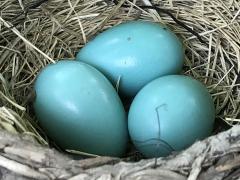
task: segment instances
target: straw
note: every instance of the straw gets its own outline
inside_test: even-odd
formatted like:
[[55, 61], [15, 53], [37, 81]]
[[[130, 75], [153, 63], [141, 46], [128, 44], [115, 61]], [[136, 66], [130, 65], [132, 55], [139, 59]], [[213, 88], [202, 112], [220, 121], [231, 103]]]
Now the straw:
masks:
[[[38, 126], [34, 115], [32, 112], [32, 95], [34, 81], [40, 70], [48, 64], [63, 59], [74, 59], [78, 51], [82, 47], [99, 33], [106, 29], [123, 22], [138, 19], [158, 22], [167, 26], [183, 41], [186, 49], [186, 54], [184, 70], [184, 74], [191, 76], [204, 83], [211, 93], [215, 103], [218, 118], [231, 125], [238, 124], [240, 117], [240, 87], [239, 89], [240, 77], [238, 76], [240, 69], [240, 20], [239, 16], [240, 12], [240, 5], [238, 0], [203, 0], [181, 1], [166, 0], [142, 1], [137, 1], [120, 0], [116, 6], [112, 1], [96, 0], [83, 1], [77, 0], [53, 0], [44, 2], [40, 6], [33, 8], [29, 8], [26, 17], [22, 10], [32, 6], [21, 0], [17, 1], [0, 0], [0, 103], [1, 107], [0, 112], [0, 123], [2, 128], [14, 132], [30, 134], [41, 144], [48, 144], [43, 132]], [[185, 29], [177, 24], [173, 19], [166, 14], [159, 12], [157, 15], [155, 10], [150, 10], [141, 8], [142, 5], [154, 5], [159, 8], [163, 8], [168, 11], [175, 17], [201, 36], [207, 44], [202, 44], [198, 39]], [[129, 7], [122, 6], [122, 4], [126, 5]]]

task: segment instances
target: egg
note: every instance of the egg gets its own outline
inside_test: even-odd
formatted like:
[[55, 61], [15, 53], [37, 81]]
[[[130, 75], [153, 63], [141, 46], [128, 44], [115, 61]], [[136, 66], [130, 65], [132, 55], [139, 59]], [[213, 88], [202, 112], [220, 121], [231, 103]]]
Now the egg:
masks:
[[98, 69], [112, 82], [114, 86], [118, 86], [119, 94], [129, 97], [133, 97], [145, 85], [152, 80], [160, 76], [180, 73], [182, 68], [184, 57], [184, 49], [182, 44], [174, 33], [164, 26], [158, 23], [143, 21], [132, 21], [120, 24], [108, 29], [102, 33], [101, 33], [83, 47], [78, 53], [76, 59], [91, 65]]
[[207, 89], [198, 81], [192, 78], [182, 75], [170, 75], [168, 76], [160, 77], [146, 85], [135, 97], [129, 111], [128, 120], [128, 127], [130, 136], [136, 148], [144, 155], [149, 158], [169, 155], [172, 151], [178, 151], [186, 148], [196, 141], [204, 138], [210, 135], [213, 127], [215, 116], [215, 110], [213, 101]]
[[127, 118], [121, 101], [114, 88], [104, 75], [94, 68], [84, 63], [78, 62], [77, 61], [63, 60], [45, 67], [40, 73], [37, 78], [34, 86], [36, 93], [36, 98], [34, 103], [34, 107], [37, 118], [41, 126], [48, 136], [59, 146], [64, 149], [79, 151], [92, 154], [108, 156], [122, 156], [125, 152], [126, 146], [128, 141], [127, 122]]

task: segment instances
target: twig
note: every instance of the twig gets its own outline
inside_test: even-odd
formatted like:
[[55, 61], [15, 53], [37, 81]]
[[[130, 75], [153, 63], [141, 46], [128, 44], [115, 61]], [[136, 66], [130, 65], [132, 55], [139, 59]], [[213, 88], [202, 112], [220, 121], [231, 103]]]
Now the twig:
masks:
[[193, 163], [192, 165], [192, 169], [188, 178], [188, 180], [196, 180], [200, 173], [202, 169], [202, 165], [206, 157], [207, 153], [209, 149], [208, 147], [204, 152], [204, 153], [197, 157]]
[[34, 170], [34, 169], [31, 168], [23, 164], [21, 164], [15, 161], [11, 160], [8, 159], [2, 156], [0, 156], [0, 166], [5, 168], [11, 171], [16, 173], [17, 174], [18, 174], [32, 178], [42, 180], [49, 179], [48, 176], [44, 175], [44, 174]]

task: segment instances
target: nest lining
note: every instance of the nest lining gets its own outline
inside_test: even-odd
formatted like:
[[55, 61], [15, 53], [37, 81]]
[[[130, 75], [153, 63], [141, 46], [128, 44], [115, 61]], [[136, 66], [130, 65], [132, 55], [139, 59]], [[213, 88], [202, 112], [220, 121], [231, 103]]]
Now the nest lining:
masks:
[[[239, 103], [240, 97], [239, 85], [240, 79], [238, 75], [240, 70], [240, 3], [236, 0], [228, 0], [224, 1], [220, 0], [194, 0], [190, 1], [174, 0], [151, 1], [158, 7], [163, 8], [172, 13], [175, 17], [200, 35], [206, 43], [202, 43], [188, 31], [179, 25], [170, 17], [166, 14], [153, 10], [141, 9], [142, 1], [134, 1], [122, 0], [116, 5], [110, 1], [98, 0], [81, 1], [79, 0], [59, 0], [47, 1], [35, 8], [33, 4], [40, 1], [27, 1], [1, 0], [0, 7], [0, 104], [0, 124], [2, 128], [15, 133], [31, 134], [40, 144], [48, 144], [47, 138], [38, 126], [32, 110], [32, 96], [33, 83], [39, 71], [48, 64], [63, 59], [74, 59], [77, 51], [100, 32], [108, 28], [125, 21], [134, 20], [138, 19], [162, 23], [170, 27], [171, 30], [175, 32], [184, 43], [186, 48], [186, 56], [184, 69], [184, 73], [206, 84], [214, 100], [217, 112], [217, 118], [225, 122], [230, 125], [236, 125], [240, 120], [240, 107]], [[120, 6], [124, 3], [125, 6]]]

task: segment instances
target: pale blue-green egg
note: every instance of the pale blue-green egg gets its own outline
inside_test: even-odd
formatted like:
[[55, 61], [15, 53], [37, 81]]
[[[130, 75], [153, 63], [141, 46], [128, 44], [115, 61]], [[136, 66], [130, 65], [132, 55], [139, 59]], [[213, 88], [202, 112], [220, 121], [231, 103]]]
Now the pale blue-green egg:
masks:
[[122, 156], [125, 152], [128, 139], [127, 124], [125, 112], [122, 104], [114, 88], [104, 75], [94, 68], [87, 64], [75, 61], [68, 61], [64, 60], [47, 66], [39, 74], [35, 83], [36, 98], [34, 104], [35, 112], [41, 126], [48, 136], [59, 146], [64, 149], [75, 150], [92, 154], [108, 156]]
[[207, 89], [198, 81], [186, 76], [180, 75], [169, 75], [154, 80], [145, 86], [136, 96], [130, 108], [128, 119], [128, 127], [130, 136], [137, 149], [147, 157], [152, 157], [167, 156], [173, 151], [179, 151], [189, 146], [197, 140], [200, 140], [210, 135], [213, 127], [215, 116], [215, 110], [213, 101]]
[[119, 85], [119, 90], [121, 94], [128, 96], [134, 96], [145, 84], [158, 77], [165, 75], [179, 73], [182, 69], [184, 57], [184, 49], [182, 44], [174, 33], [164, 26], [158, 23], [142, 21], [132, 21], [112, 27], [96, 36], [93, 40], [86, 44], [79, 52], [76, 59], [79, 61], [85, 62], [97, 68], [110, 79], [114, 86]]

